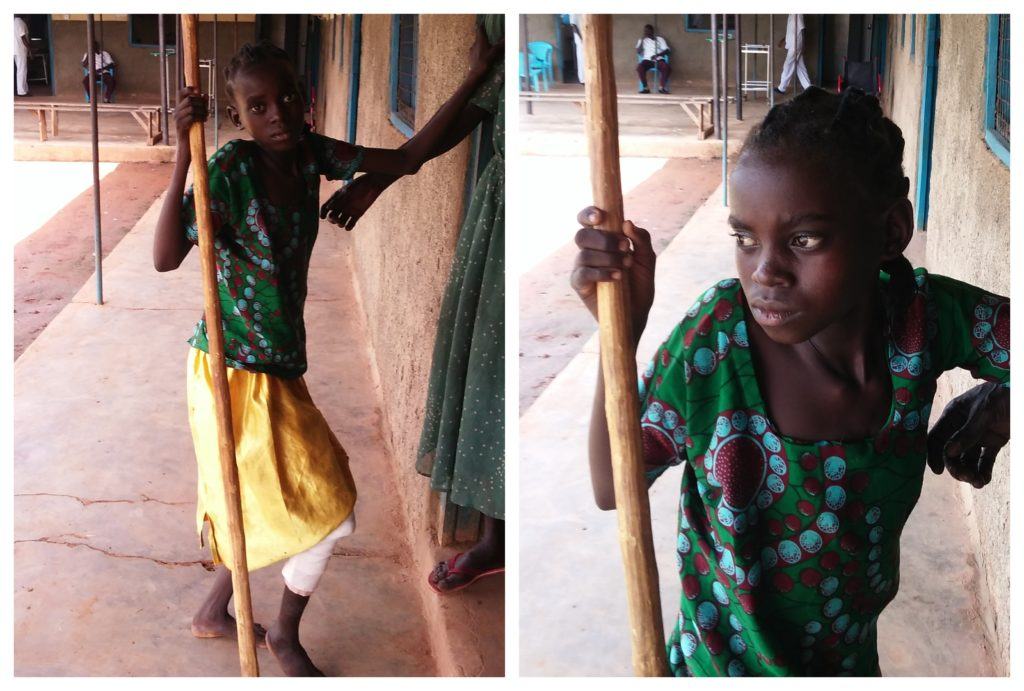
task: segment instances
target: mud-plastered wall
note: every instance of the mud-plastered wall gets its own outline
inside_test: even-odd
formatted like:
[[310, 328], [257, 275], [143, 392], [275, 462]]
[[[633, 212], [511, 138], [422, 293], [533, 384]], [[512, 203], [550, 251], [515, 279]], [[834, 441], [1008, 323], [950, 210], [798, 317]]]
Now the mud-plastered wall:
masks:
[[[160, 91], [160, 76], [158, 50], [156, 46], [131, 45], [127, 15], [105, 15], [101, 24], [98, 16], [94, 23], [94, 34], [102, 49], [108, 52], [114, 61], [117, 81], [115, 100], [136, 99], [158, 103]], [[51, 50], [53, 54], [53, 78], [55, 86], [54, 98], [63, 101], [84, 100], [83, 75], [81, 61], [87, 47], [86, 21], [79, 15], [69, 15], [69, 19], [63, 19], [64, 15], [53, 15], [51, 23]], [[254, 40], [255, 26], [251, 15], [245, 15], [250, 20], [238, 22], [236, 44], [236, 27], [231, 15], [218, 15], [217, 40], [217, 60], [219, 65], [218, 86], [222, 106], [227, 105], [224, 89], [223, 67], [229, 63], [236, 47]], [[198, 42], [200, 59], [213, 58], [213, 15], [200, 15]], [[175, 55], [168, 54], [170, 101], [175, 102]], [[173, 29], [175, 14], [164, 15], [164, 22]], [[205, 69], [202, 73], [205, 91], [207, 75]]]
[[[1010, 295], [1010, 171], [988, 147], [984, 141], [986, 15], [941, 15], [936, 96], [927, 229], [927, 268], [934, 273], [950, 276], [1002, 295]], [[974, 538], [980, 584], [979, 606], [1001, 674], [1009, 671], [1009, 558], [1009, 444], [998, 457], [991, 483], [979, 491], [961, 482], [962, 512]], [[926, 16], [907, 15], [905, 33], [901, 39], [901, 15], [891, 15], [890, 24], [891, 81], [885, 90], [889, 98], [887, 109], [903, 131], [907, 144], [904, 160], [911, 183], [911, 199], [916, 197]], [[933, 422], [950, 399], [979, 384], [967, 371], [957, 370], [942, 376], [933, 408]], [[910, 57], [912, 21], [917, 23], [914, 57]]]
[[[421, 427], [437, 319], [464, 210], [465, 179], [469, 146], [468, 141], [425, 165], [417, 175], [398, 180], [363, 217], [354, 231], [354, 265], [381, 388], [385, 441], [399, 469], [398, 481], [416, 541], [424, 540], [431, 530], [429, 481], [414, 470]], [[418, 24], [415, 125], [422, 126], [458, 87], [468, 68], [468, 53], [476, 35], [473, 15], [419, 15]], [[364, 146], [396, 148], [408, 140], [391, 122], [389, 96], [392, 30], [392, 15], [362, 15], [356, 143]], [[347, 140], [353, 18], [349, 16], [326, 21], [322, 26], [322, 96], [325, 134]], [[333, 64], [329, 61], [331, 22], [336, 20]]]

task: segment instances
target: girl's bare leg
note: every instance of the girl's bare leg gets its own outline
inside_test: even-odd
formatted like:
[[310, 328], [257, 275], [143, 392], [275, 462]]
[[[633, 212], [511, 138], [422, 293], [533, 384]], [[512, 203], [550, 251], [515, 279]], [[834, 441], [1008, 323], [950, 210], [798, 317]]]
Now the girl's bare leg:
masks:
[[268, 647], [283, 670], [289, 676], [325, 676], [313, 663], [299, 641], [299, 625], [309, 597], [296, 594], [286, 586], [283, 593], [278, 620], [270, 628], [266, 635]]
[[[233, 589], [230, 571], [221, 564], [217, 569], [212, 589], [194, 616], [192, 622], [191, 629], [194, 636], [201, 638], [237, 637], [237, 626], [236, 621], [228, 611], [228, 606], [233, 594]], [[264, 647], [265, 630], [261, 625], [255, 624], [254, 629], [258, 646]]]

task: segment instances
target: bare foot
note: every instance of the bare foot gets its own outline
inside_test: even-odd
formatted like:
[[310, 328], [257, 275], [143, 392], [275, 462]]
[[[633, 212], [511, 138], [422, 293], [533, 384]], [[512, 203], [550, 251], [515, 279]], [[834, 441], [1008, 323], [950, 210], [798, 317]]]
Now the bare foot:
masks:
[[[196, 614], [192, 620], [191, 629], [192, 635], [198, 638], [226, 638], [237, 639], [237, 626], [235, 618], [226, 612], [221, 615], [214, 615]], [[254, 623], [254, 631], [257, 647], [266, 648], [266, 630], [260, 623]]]
[[286, 675], [290, 677], [307, 677], [326, 676], [312, 662], [308, 655], [297, 639], [291, 640], [281, 637], [280, 632], [272, 627], [267, 633], [265, 638], [268, 648]]

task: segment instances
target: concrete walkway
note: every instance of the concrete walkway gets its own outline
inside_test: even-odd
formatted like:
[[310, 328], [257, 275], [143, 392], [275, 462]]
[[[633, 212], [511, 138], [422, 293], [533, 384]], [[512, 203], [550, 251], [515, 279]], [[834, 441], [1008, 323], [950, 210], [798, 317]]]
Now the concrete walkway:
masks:
[[[105, 261], [106, 306], [95, 306], [90, 282], [24, 352], [14, 365], [14, 672], [19, 675], [95, 676], [196, 675], [238, 675], [237, 651], [232, 641], [194, 639], [189, 633], [190, 618], [213, 578], [194, 531], [195, 467], [185, 405], [185, 341], [202, 309], [197, 252], [193, 252], [179, 271], [156, 275], [151, 266], [152, 234], [160, 204], [159, 199]], [[380, 403], [372, 379], [361, 312], [349, 278], [349, 235], [324, 229], [312, 260], [307, 317], [311, 370], [307, 380], [312, 394], [350, 456], [360, 493], [357, 534], [340, 543], [304, 618], [301, 636], [313, 660], [329, 675], [366, 676], [432, 675], [439, 672], [430, 632], [446, 624], [423, 615], [424, 572], [412, 564], [404, 520], [379, 431]], [[277, 566], [251, 574], [256, 621], [269, 622], [275, 617], [283, 584]], [[267, 677], [281, 673], [266, 650], [259, 651], [261, 670]]]
[[[597, 339], [595, 335], [520, 418], [520, 564], [529, 565], [520, 576], [520, 669], [522, 675], [631, 675], [628, 623], [614, 512], [600, 512], [593, 503], [586, 453], [591, 398], [598, 366]], [[993, 672], [976, 599], [978, 577], [954, 479], [927, 473], [920, 502], [903, 533], [901, 589], [895, 600], [879, 620], [881, 668], [886, 675], [992, 676]], [[721, 188], [714, 192], [659, 257], [656, 301], [638, 352], [644, 363], [699, 293], [721, 278], [736, 275]], [[671, 631], [681, 587], [673, 558], [681, 469], [672, 469], [655, 484], [650, 495], [665, 631]], [[520, 303], [529, 303], [529, 295], [520, 295]]]

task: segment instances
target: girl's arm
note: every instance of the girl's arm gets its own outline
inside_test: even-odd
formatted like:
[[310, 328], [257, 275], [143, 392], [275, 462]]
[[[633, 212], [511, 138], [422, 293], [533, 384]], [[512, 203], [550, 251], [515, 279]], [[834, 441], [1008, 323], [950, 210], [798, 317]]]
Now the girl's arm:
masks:
[[453, 147], [461, 138], [455, 139], [455, 125], [466, 134], [473, 129], [468, 126], [474, 116], [467, 106], [471, 97], [486, 78], [493, 62], [502, 56], [504, 49], [503, 40], [493, 46], [489, 46], [482, 26], [478, 26], [476, 40], [471, 51], [472, 66], [468, 75], [452, 95], [417, 134], [398, 149], [366, 148], [359, 170], [393, 176], [415, 174], [427, 160]]
[[175, 123], [177, 134], [177, 144], [175, 166], [163, 203], [154, 238], [153, 255], [154, 267], [159, 272], [171, 271], [178, 268], [193, 246], [183, 231], [181, 220], [182, 200], [191, 159], [188, 131], [193, 121], [203, 122], [206, 118], [206, 110], [205, 99], [199, 95], [199, 91], [193, 87], [183, 89], [179, 94], [181, 100], [175, 108]]
[[[368, 173], [359, 177], [335, 192], [332, 196], [321, 208], [320, 217], [347, 230], [352, 230], [361, 217], [385, 190], [402, 176], [382, 173]], [[486, 110], [475, 105], [470, 104], [465, 106], [455, 122], [437, 143], [427, 159], [428, 161], [449, 151], [471, 133], [488, 114]], [[423, 133], [418, 133], [413, 139], [419, 137]]]

